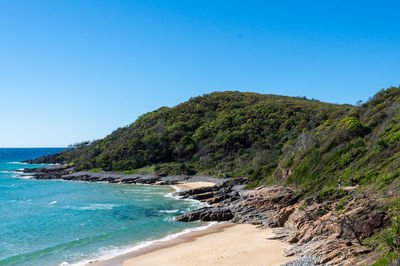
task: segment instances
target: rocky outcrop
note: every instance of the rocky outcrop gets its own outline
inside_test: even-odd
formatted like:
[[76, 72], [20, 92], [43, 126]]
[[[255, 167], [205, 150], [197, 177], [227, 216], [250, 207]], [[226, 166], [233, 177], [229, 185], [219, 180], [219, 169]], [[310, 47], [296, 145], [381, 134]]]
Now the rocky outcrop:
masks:
[[175, 219], [179, 221], [186, 222], [199, 221], [197, 220], [204, 221], [227, 221], [231, 220], [234, 216], [232, 212], [229, 208], [220, 208], [208, 207], [204, 207], [193, 211], [186, 215], [186, 214], [176, 217]]
[[[347, 264], [370, 264], [368, 253], [372, 251], [360, 244], [363, 239], [369, 237], [383, 228], [387, 222], [387, 216], [385, 212], [380, 210], [373, 199], [365, 195], [359, 195], [354, 199], [351, 193], [340, 201], [334, 197], [330, 200], [323, 200], [318, 196], [311, 196], [302, 200], [289, 188], [280, 186], [264, 187], [249, 191], [244, 191], [226, 183], [210, 188], [201, 188], [176, 193], [180, 196], [197, 199], [214, 204], [177, 217], [177, 220], [187, 222], [198, 220], [205, 221], [222, 221], [229, 220], [236, 223], [249, 223], [264, 227], [281, 227], [274, 237], [292, 244], [284, 253], [288, 256], [294, 256], [310, 258], [318, 264], [340, 265]], [[217, 196], [224, 195], [224, 199], [214, 202]]]
[[23, 163], [34, 164], [65, 164], [66, 162], [66, 161], [63, 156], [63, 152], [58, 153], [44, 156], [29, 160], [22, 161]]
[[115, 172], [109, 172], [103, 171], [99, 172], [81, 171], [76, 172], [75, 168], [61, 165], [51, 165], [53, 166], [42, 167], [31, 169], [23, 169], [22, 172], [31, 174], [36, 179], [58, 179], [74, 181], [97, 182], [119, 183], [126, 184], [149, 184], [168, 185], [172, 185], [184, 182], [196, 182], [200, 181], [205, 182], [212, 182], [217, 184], [221, 184], [227, 180], [221, 179], [204, 176], [190, 176], [186, 175], [176, 176], [163, 176], [152, 174], [139, 173], [131, 174], [127, 174]]
[[74, 168], [60, 165], [51, 165], [53, 166], [42, 167], [30, 169], [26, 168], [21, 171], [24, 173], [28, 173], [32, 175], [35, 179], [63, 179], [63, 176], [70, 174], [74, 172]]

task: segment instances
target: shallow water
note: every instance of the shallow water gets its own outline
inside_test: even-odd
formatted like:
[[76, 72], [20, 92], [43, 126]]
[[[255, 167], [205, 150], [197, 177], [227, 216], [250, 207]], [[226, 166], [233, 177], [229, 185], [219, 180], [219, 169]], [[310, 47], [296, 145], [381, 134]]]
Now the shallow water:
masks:
[[128, 185], [42, 180], [35, 180], [27, 178], [16, 178], [16, 173], [11, 171], [21, 168], [35, 166], [9, 163], [57, 151], [45, 149], [34, 151], [30, 149], [12, 151], [0, 148], [0, 265], [52, 265], [82, 263], [95, 259], [104, 259], [130, 250], [146, 241], [157, 239], [179, 232], [187, 228], [197, 227], [201, 223], [183, 223], [174, 221], [173, 217], [197, 207], [198, 202], [180, 200], [168, 196], [171, 191], [169, 186]]

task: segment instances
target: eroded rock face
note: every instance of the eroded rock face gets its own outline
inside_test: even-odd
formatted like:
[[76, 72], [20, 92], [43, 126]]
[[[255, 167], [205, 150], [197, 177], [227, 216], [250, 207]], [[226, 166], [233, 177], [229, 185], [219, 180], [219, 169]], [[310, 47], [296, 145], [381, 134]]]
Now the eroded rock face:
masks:
[[195, 198], [212, 198], [201, 200], [212, 203], [216, 195], [223, 196], [224, 200], [219, 201], [212, 206], [199, 209], [178, 217], [178, 221], [193, 221], [197, 220], [208, 221], [222, 221], [227, 219], [236, 223], [249, 223], [264, 227], [281, 227], [275, 237], [293, 245], [285, 251], [287, 256], [311, 257], [319, 264], [339, 265], [368, 264], [367, 255], [372, 251], [359, 244], [359, 240], [365, 239], [380, 230], [386, 224], [386, 214], [382, 211], [378, 211], [372, 200], [367, 197], [361, 197], [346, 203], [342, 212], [335, 211], [339, 201], [335, 200], [324, 202], [317, 196], [309, 197], [300, 201], [290, 188], [276, 186], [270, 187], [263, 187], [250, 191], [237, 191], [225, 184], [211, 188], [201, 188], [194, 190], [181, 192], [180, 196]]
[[[368, 254], [372, 251], [361, 245], [360, 242], [383, 228], [387, 222], [386, 215], [383, 211], [378, 211], [376, 206], [371, 199], [367, 197], [349, 201], [341, 212], [334, 210], [339, 203], [335, 201], [324, 203], [317, 203], [318, 200], [307, 199], [299, 203], [302, 208], [296, 208], [285, 223], [282, 234], [284, 239], [293, 245], [286, 252], [287, 255], [296, 255], [303, 256], [318, 257], [318, 263], [323, 264], [339, 265], [346, 264], [350, 265], [363, 264], [368, 265]], [[315, 212], [322, 209], [326, 212], [320, 216], [315, 217]], [[305, 201], [312, 204], [304, 208]]]
[[[199, 216], [199, 212], [209, 213], [211, 211], [215, 213], [225, 213], [224, 220], [229, 216], [232, 222], [241, 223], [248, 223], [255, 224], [266, 227], [275, 227], [282, 226], [294, 210], [294, 207], [289, 205], [295, 200], [289, 190], [283, 190], [269, 187], [264, 190], [257, 190], [249, 193], [234, 189], [234, 186], [243, 183], [244, 179], [237, 179], [212, 187], [207, 187], [178, 192], [177, 195], [183, 197], [201, 200], [214, 205], [212, 207], [196, 210], [177, 218], [182, 221], [186, 220], [191, 221]], [[221, 216], [206, 215], [207, 219], [211, 219], [211, 221], [216, 221], [221, 220]], [[282, 208], [276, 213], [277, 204], [289, 207]], [[231, 213], [231, 215], [226, 214]]]

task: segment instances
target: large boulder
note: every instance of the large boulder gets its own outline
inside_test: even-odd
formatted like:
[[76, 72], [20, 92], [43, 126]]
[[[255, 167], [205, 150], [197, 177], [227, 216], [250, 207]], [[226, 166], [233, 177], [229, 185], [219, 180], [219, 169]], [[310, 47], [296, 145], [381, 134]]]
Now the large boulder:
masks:
[[201, 221], [227, 221], [231, 220], [234, 216], [230, 209], [226, 208], [216, 207], [205, 207], [198, 209], [188, 213], [182, 215], [175, 218], [175, 220], [184, 222]]

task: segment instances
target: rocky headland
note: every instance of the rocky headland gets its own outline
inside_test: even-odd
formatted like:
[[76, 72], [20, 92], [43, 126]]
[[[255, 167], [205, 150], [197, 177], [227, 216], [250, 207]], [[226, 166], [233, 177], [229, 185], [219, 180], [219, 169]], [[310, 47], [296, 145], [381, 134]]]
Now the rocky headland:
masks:
[[62, 164], [66, 163], [65, 159], [62, 158], [62, 156], [59, 156], [63, 153], [62, 152], [43, 156], [36, 158], [23, 161], [22, 162], [22, 163], [33, 164]]
[[153, 174], [144, 173], [126, 174], [118, 172], [113, 172], [101, 171], [97, 172], [85, 171], [77, 171], [72, 167], [60, 165], [52, 165], [50, 166], [42, 167], [30, 169], [26, 168], [20, 171], [23, 173], [27, 173], [31, 175], [36, 179], [45, 179], [49, 180], [54, 179], [58, 179], [74, 181], [97, 182], [119, 183], [124, 184], [144, 184], [167, 185], [173, 185], [185, 182], [209, 182], [217, 184], [223, 183], [226, 179], [215, 178], [207, 176], [200, 176], [178, 175], [164, 176]]
[[21, 172], [30, 174], [37, 179], [57, 179], [77, 181], [135, 184], [172, 185], [189, 182], [214, 182], [214, 186], [196, 188], [175, 192], [176, 196], [193, 199], [208, 203], [207, 206], [176, 217], [176, 220], [184, 222], [200, 221], [229, 221], [235, 223], [253, 224], [260, 227], [279, 228], [274, 238], [290, 243], [291, 247], [284, 252], [288, 256], [296, 256], [300, 258], [299, 263], [303, 260], [311, 261], [317, 264], [340, 265], [368, 264], [374, 261], [371, 250], [363, 245], [362, 240], [367, 238], [383, 228], [388, 222], [387, 214], [376, 205], [376, 199], [366, 194], [354, 194], [352, 189], [337, 191], [303, 198], [291, 188], [282, 186], [259, 187], [252, 190], [243, 190], [248, 179], [242, 178], [228, 179], [214, 178], [207, 176], [191, 176], [187, 175], [163, 176], [152, 174], [127, 174], [112, 172], [98, 172], [82, 171], [76, 172], [73, 168], [60, 165], [30, 169], [25, 169]]

